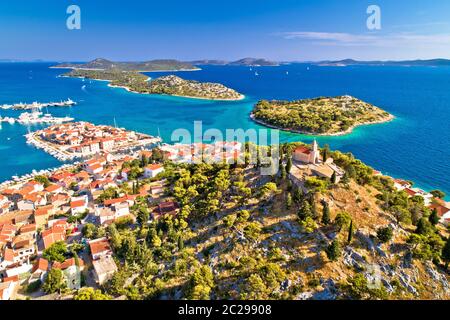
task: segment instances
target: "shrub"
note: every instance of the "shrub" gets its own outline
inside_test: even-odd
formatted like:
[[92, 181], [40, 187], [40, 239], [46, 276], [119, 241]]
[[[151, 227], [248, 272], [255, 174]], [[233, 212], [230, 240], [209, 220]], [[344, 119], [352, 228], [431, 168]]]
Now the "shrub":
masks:
[[388, 227], [383, 227], [385, 228], [379, 228], [377, 231], [377, 238], [378, 238], [380, 242], [385, 243], [389, 242], [392, 238], [393, 236], [393, 232], [392, 228]]

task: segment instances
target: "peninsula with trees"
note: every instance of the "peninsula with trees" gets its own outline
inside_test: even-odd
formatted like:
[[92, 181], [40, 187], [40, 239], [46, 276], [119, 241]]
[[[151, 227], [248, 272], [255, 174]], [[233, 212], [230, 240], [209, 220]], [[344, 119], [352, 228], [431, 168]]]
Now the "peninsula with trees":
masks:
[[244, 96], [236, 91], [219, 83], [201, 82], [190, 80], [186, 80], [174, 75], [168, 75], [153, 79], [141, 73], [133, 71], [126, 71], [118, 69], [98, 70], [75, 69], [61, 76], [66, 77], [75, 77], [110, 81], [109, 87], [121, 87], [132, 92], [144, 94], [160, 94], [201, 99], [216, 100], [242, 100]]
[[337, 97], [321, 97], [317, 98], [291, 101], [273, 101], [261, 100], [255, 106], [250, 116], [255, 122], [266, 126], [296, 133], [316, 135], [342, 135], [350, 133], [357, 126], [391, 121], [394, 116], [383, 110], [369, 103], [363, 101], [351, 96], [339, 96]]

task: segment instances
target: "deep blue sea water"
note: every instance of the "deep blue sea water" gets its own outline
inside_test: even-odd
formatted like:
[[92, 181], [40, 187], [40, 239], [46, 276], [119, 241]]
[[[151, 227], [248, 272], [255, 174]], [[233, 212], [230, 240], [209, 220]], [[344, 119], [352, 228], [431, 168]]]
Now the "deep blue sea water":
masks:
[[[260, 99], [294, 99], [349, 94], [374, 104], [395, 115], [396, 119], [389, 123], [360, 127], [350, 135], [335, 137], [317, 137], [319, 144], [327, 143], [334, 149], [352, 152], [358, 158], [386, 174], [415, 181], [418, 186], [429, 190], [437, 188], [450, 193], [450, 68], [365, 66], [341, 67], [323, 67], [300, 64], [256, 68], [221, 66], [204, 66], [201, 71], [176, 73], [187, 79], [220, 82], [246, 95], [246, 99], [238, 102], [221, 102], [131, 93], [119, 88], [109, 88], [105, 82], [56, 77], [66, 70], [48, 68], [50, 63], [0, 63], [0, 104], [37, 101], [46, 102], [70, 98], [78, 102], [77, 106], [69, 108], [49, 108], [49, 112], [58, 116], [70, 115], [77, 120], [84, 120], [99, 124], [113, 124], [115, 119], [118, 126], [154, 135], [158, 134], [158, 127], [165, 142], [169, 142], [173, 130], [180, 128], [193, 129], [193, 121], [202, 120], [204, 128], [217, 128], [224, 131], [228, 128], [262, 128], [250, 120], [248, 116], [254, 103]], [[32, 170], [57, 166], [59, 162], [42, 151], [27, 145], [23, 136], [29, 128], [18, 124], [3, 123], [0, 133], [0, 181], [8, 179], [13, 175], [26, 173]], [[281, 141], [311, 141], [312, 137], [298, 134], [282, 133]], [[1, 116], [18, 116], [20, 111], [0, 111]], [[167, 73], [148, 73], [153, 78]], [[29, 129], [37, 130], [38, 126]], [[255, 69], [259, 75], [255, 77]]]

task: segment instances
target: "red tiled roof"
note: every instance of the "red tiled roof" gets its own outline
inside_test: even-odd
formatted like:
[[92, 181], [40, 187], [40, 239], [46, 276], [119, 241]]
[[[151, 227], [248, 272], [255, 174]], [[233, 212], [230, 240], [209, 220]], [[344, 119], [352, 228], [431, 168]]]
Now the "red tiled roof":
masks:
[[37, 216], [47, 215], [49, 210], [52, 208], [50, 206], [46, 206], [44, 207], [40, 207], [35, 210], [34, 215]]
[[147, 166], [146, 165], [146, 169], [153, 170], [151, 171], [156, 170], [162, 168], [162, 165], [158, 164], [151, 164]]
[[59, 233], [54, 233], [53, 230], [49, 229], [42, 232], [42, 237], [44, 244], [44, 248], [46, 249], [52, 245], [54, 243], [58, 241], [64, 241], [65, 239], [65, 234], [63, 233], [57, 232]]
[[431, 210], [436, 209], [437, 213], [440, 217], [444, 215], [449, 212], [450, 212], [450, 209], [443, 206], [437, 203], [434, 203], [429, 206], [429, 207]]
[[[62, 263], [58, 262], [54, 262], [53, 264], [53, 268], [64, 270], [72, 266], [76, 266], [76, 262], [75, 258], [69, 258]], [[80, 257], [79, 260], [79, 266], [82, 267], [84, 266], [84, 262]]]
[[39, 258], [36, 263], [33, 267], [32, 271], [33, 273], [39, 270], [40, 271], [47, 271], [49, 266], [49, 261], [43, 258]]
[[11, 261], [11, 263], [14, 259], [14, 253], [13, 249], [7, 248], [5, 248], [3, 256], [4, 256], [4, 260], [7, 261]]
[[404, 191], [410, 196], [415, 196], [417, 192], [409, 188], [405, 188]]
[[307, 154], [307, 155], [311, 153], [311, 151], [308, 147], [304, 146], [300, 146], [296, 148], [294, 152], [298, 152], [300, 153]]
[[73, 201], [70, 203], [70, 207], [72, 208], [75, 208], [82, 207], [86, 205], [86, 202], [83, 200], [75, 200], [77, 201]]
[[91, 241], [90, 240], [89, 244], [92, 256], [93, 255], [95, 255], [101, 253], [105, 251], [111, 251], [111, 248], [109, 243], [107, 239], [99, 239]]
[[36, 225], [37, 224], [27, 224], [29, 225], [25, 225], [20, 228], [20, 232], [21, 234], [31, 232], [35, 232], [37, 228]]
[[59, 189], [61, 189], [61, 186], [54, 184], [49, 185], [46, 189], [45, 187], [45, 191], [49, 192], [53, 192]]

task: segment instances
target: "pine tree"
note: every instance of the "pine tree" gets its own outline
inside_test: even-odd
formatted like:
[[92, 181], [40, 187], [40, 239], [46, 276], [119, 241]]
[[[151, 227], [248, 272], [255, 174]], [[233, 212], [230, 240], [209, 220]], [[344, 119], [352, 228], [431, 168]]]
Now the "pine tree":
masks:
[[330, 211], [328, 203], [324, 201], [323, 204], [322, 222], [324, 225], [328, 225], [331, 222]]
[[436, 208], [435, 207], [429, 217], [429, 220], [431, 224], [435, 226], [436, 225], [438, 224], [440, 219], [439, 220], [439, 216]]
[[350, 224], [348, 234], [347, 242], [350, 244], [352, 240], [353, 236], [353, 221], [351, 221]]
[[303, 221], [304, 220], [308, 217], [310, 217], [312, 216], [311, 207], [309, 202], [305, 200], [303, 200], [301, 208], [299, 210], [298, 214], [299, 218]]
[[325, 250], [326, 253], [328, 258], [330, 261], [334, 261], [338, 260], [339, 256], [341, 255], [341, 251], [339, 243], [337, 240], [333, 240], [333, 241]]
[[293, 198], [294, 200], [297, 204], [300, 204], [303, 198], [303, 191], [298, 187], [297, 187], [294, 192]]

